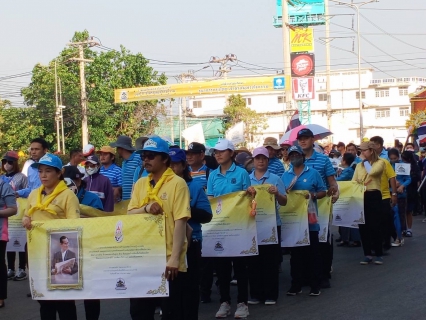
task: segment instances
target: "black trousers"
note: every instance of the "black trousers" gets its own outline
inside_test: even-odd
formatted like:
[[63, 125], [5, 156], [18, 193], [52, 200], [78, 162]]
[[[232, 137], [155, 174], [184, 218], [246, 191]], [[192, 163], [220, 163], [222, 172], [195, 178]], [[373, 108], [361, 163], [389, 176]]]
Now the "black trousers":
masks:
[[200, 291], [202, 296], [206, 297], [210, 297], [211, 293], [211, 290], [213, 283], [214, 258], [210, 257], [201, 257], [200, 264]]
[[226, 257], [222, 258], [214, 258], [214, 265], [216, 269], [218, 280], [220, 295], [220, 303], [226, 302], [231, 303], [230, 290], [230, 282], [232, 279], [232, 267], [234, 270], [234, 274], [236, 278], [237, 282], [238, 293], [237, 298], [237, 303], [243, 302], [247, 304], [248, 298], [248, 282], [247, 261], [247, 257]]
[[393, 211], [391, 207], [391, 199], [387, 198], [389, 199], [383, 199], [382, 202], [382, 221], [381, 223], [382, 231], [381, 231], [383, 239], [383, 245], [386, 250], [390, 249], [391, 245], [391, 238], [394, 233], [395, 233], [395, 229], [393, 217]]
[[319, 245], [322, 266], [321, 275], [321, 279], [330, 279], [331, 277], [330, 273], [332, 265], [333, 259], [333, 245], [334, 241], [333, 236], [328, 230], [327, 241], [328, 242], [320, 242]]
[[382, 227], [383, 218], [382, 217], [381, 212], [383, 212], [383, 205], [382, 201], [381, 192], [377, 190], [372, 191], [368, 191], [364, 193], [364, 206], [365, 224], [360, 224], [359, 227], [360, 234], [364, 253], [365, 256], [372, 256], [372, 250], [375, 250], [376, 256], [383, 256], [383, 251], [382, 242], [383, 238], [381, 233], [383, 228]]
[[[16, 252], [7, 252], [7, 261], [8, 269], [15, 271], [15, 264], [16, 256]], [[19, 268], [24, 270], [26, 269], [27, 261], [27, 256], [25, 252], [19, 252]]]
[[308, 246], [297, 247], [291, 248], [291, 256], [290, 261], [292, 282], [292, 286], [298, 288], [302, 288], [303, 284], [304, 276], [304, 271], [306, 265], [310, 276], [309, 282], [312, 290], [320, 289], [320, 283], [322, 268], [321, 256], [320, 252], [319, 243], [319, 238], [318, 231], [309, 231], [310, 241], [310, 245]]
[[98, 299], [92, 299], [90, 300], [84, 300], [84, 306], [85, 310], [86, 320], [98, 320], [100, 315], [100, 300]]
[[7, 242], [5, 241], [0, 241], [0, 300], [3, 300], [7, 298], [7, 280], [8, 282], [7, 275], [7, 269], [5, 261], [6, 250]]
[[188, 265], [187, 274], [187, 280], [184, 285], [184, 297], [183, 301], [184, 305], [183, 307], [185, 320], [198, 320], [198, 314], [200, 297], [199, 290], [200, 265], [201, 255], [201, 242], [197, 240], [193, 240], [187, 250], [187, 261]]
[[184, 306], [184, 295], [185, 285], [188, 279], [187, 272], [179, 272], [177, 277], [173, 281], [169, 281], [169, 298], [130, 298], [130, 313], [132, 320], [154, 320], [155, 309], [160, 303], [162, 310], [162, 320], [186, 320]]
[[39, 300], [40, 308], [40, 320], [56, 320], [56, 313], [58, 313], [60, 320], [77, 320], [76, 308], [74, 300]]

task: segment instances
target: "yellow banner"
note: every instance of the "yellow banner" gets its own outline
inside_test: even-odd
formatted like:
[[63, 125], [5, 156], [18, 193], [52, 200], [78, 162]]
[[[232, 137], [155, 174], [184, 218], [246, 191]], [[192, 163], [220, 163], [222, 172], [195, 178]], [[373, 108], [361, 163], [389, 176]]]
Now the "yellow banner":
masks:
[[103, 299], [109, 299], [139, 297], [168, 297], [168, 285], [164, 275], [166, 264], [166, 244], [164, 231], [165, 223], [162, 215], [155, 216], [149, 215], [132, 215], [85, 219], [58, 219], [32, 222], [33, 228], [27, 232], [27, 237], [29, 256], [29, 264], [31, 268], [30, 286], [33, 299], [44, 300]]
[[275, 196], [269, 193], [268, 190], [271, 185], [269, 184], [265, 184], [261, 185], [252, 186], [256, 189], [256, 197], [255, 199], [257, 204], [256, 211], [257, 211], [256, 218], [256, 223], [258, 244], [261, 245], [278, 244], [278, 232], [277, 232]]
[[291, 52], [313, 52], [314, 50], [314, 32], [312, 27], [307, 27], [309, 28], [302, 28], [290, 29], [290, 40]]
[[318, 200], [317, 199], [318, 213], [318, 222], [320, 226], [319, 239], [320, 242], [327, 242], [327, 238], [330, 221], [332, 209], [332, 201], [331, 197], [327, 196], [323, 198]]
[[364, 211], [364, 193], [365, 189], [364, 185], [351, 181], [341, 181], [343, 182], [338, 182], [340, 195], [338, 200], [333, 206], [333, 217], [332, 224], [336, 226], [340, 226], [354, 228], [358, 228], [358, 224], [365, 224]]
[[291, 86], [291, 80], [290, 76], [279, 75], [279, 76], [240, 78], [224, 79], [208, 81], [200, 81], [188, 83], [171, 84], [169, 85], [144, 87], [118, 89], [114, 90], [115, 103], [121, 103], [148, 100], [162, 99], [193, 96], [202, 96], [220, 94], [237, 94], [253, 92], [263, 92], [274, 91], [281, 92], [285, 90], [287, 86]]

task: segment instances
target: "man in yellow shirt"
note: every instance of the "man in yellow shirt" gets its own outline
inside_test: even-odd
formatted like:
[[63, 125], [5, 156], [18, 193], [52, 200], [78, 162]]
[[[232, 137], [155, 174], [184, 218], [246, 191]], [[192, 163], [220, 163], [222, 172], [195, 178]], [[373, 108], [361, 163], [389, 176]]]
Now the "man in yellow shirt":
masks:
[[158, 137], [151, 137], [145, 143], [142, 153], [145, 168], [149, 175], [140, 179], [136, 182], [128, 208], [128, 214], [164, 215], [165, 221], [165, 229], [167, 260], [165, 272], [165, 276], [169, 281], [169, 297], [165, 299], [146, 299], [138, 298], [130, 299], [130, 313], [133, 320], [139, 320], [152, 319], [158, 302], [162, 304], [162, 320], [187, 320], [181, 299], [185, 287], [187, 266], [185, 258], [187, 247], [186, 233], [187, 221], [191, 216], [190, 209], [190, 196], [186, 181], [175, 175], [170, 166], [169, 148], [167, 142]]

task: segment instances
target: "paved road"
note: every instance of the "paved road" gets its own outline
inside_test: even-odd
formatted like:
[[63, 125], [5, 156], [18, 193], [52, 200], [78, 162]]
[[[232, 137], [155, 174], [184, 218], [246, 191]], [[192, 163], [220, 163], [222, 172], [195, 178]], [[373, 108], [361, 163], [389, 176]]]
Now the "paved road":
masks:
[[[335, 248], [335, 253], [333, 265], [334, 270], [331, 289], [324, 289], [320, 297], [308, 297], [309, 287], [304, 288], [304, 293], [295, 297], [286, 297], [285, 293], [290, 284], [288, 256], [285, 255], [284, 270], [280, 277], [280, 283], [281, 295], [277, 305], [273, 306], [256, 305], [250, 307], [250, 319], [263, 319], [274, 320], [279, 319], [358, 320], [426, 319], [426, 305], [425, 301], [426, 293], [426, 224], [420, 221], [424, 218], [417, 215], [414, 219], [414, 237], [406, 239], [405, 245], [401, 248], [392, 248], [390, 256], [385, 257], [385, 264], [381, 266], [372, 265], [362, 266], [358, 263], [362, 257], [362, 248]], [[6, 301], [6, 307], [0, 310], [0, 320], [16, 320], [39, 319], [38, 303], [25, 296], [29, 291], [28, 281], [17, 282], [9, 281], [9, 297]], [[129, 302], [125, 300], [104, 300], [101, 306], [101, 320], [118, 319], [129, 320]], [[216, 301], [209, 304], [201, 304], [199, 320], [213, 319], [219, 305], [217, 292], [211, 297]], [[84, 320], [84, 309], [82, 301], [77, 301], [78, 318]], [[232, 287], [233, 303], [233, 313], [235, 309], [236, 287]]]

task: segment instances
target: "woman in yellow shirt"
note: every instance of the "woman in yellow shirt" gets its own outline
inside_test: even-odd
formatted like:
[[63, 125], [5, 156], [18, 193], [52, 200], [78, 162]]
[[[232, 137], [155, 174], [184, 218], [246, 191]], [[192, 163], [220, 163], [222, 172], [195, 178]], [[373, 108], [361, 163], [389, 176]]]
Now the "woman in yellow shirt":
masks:
[[[30, 165], [38, 170], [40, 180], [42, 184], [39, 188], [33, 190], [28, 197], [28, 202], [22, 222], [24, 227], [31, 229], [31, 221], [58, 219], [74, 219], [80, 217], [79, 202], [76, 196], [67, 186], [63, 180], [62, 169], [62, 162], [57, 156], [50, 154], [46, 154], [37, 162]], [[68, 319], [72, 320], [77, 319], [75, 301], [73, 300], [39, 300], [40, 306], [40, 316], [41, 320], [56, 319], [56, 313], [58, 313], [60, 319]]]
[[372, 262], [372, 250], [374, 250], [376, 255], [375, 264], [382, 265], [383, 261], [382, 257], [383, 253], [381, 231], [381, 217], [380, 215], [382, 203], [381, 186], [381, 177], [385, 169], [385, 164], [383, 160], [379, 159], [372, 142], [363, 142], [360, 146], [362, 155], [365, 160], [357, 165], [352, 181], [364, 184], [365, 188], [364, 199], [364, 210], [365, 224], [359, 224], [359, 229], [365, 257], [361, 264], [366, 265]]

